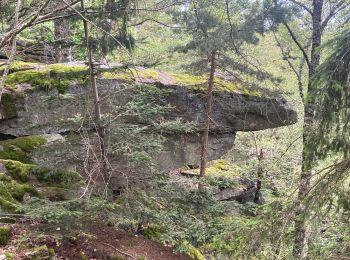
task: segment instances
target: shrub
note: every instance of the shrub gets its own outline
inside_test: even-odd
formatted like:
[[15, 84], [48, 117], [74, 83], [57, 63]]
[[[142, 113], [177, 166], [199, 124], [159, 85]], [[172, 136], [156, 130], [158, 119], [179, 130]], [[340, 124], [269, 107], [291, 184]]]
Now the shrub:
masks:
[[0, 245], [4, 246], [7, 245], [10, 235], [10, 227], [6, 226], [0, 226]]

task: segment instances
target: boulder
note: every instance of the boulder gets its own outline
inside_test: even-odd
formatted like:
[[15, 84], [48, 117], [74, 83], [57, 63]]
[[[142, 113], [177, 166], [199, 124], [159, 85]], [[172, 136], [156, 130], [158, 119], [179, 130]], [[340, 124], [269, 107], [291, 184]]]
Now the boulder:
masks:
[[[64, 163], [66, 168], [73, 169], [79, 168], [84, 157], [85, 145], [79, 133], [83, 125], [85, 130], [92, 133], [94, 129], [90, 119], [93, 112], [92, 94], [90, 88], [83, 84], [87, 74], [87, 67], [81, 64], [56, 64], [47, 66], [41, 65], [32, 70], [20, 71], [10, 77], [11, 90], [7, 90], [7, 103], [0, 103], [0, 135], [4, 137], [9, 136], [14, 137], [47, 134], [56, 135], [56, 141], [41, 147], [33, 153], [34, 161], [40, 165], [59, 167]], [[190, 123], [195, 127], [190, 131], [181, 131], [171, 132], [160, 129], [153, 129], [145, 119], [129, 116], [122, 117], [122, 123], [129, 126], [151, 129], [149, 134], [160, 134], [164, 142], [164, 150], [153, 158], [155, 164], [161, 170], [167, 171], [178, 168], [184, 165], [198, 165], [201, 137], [206, 100], [205, 99], [206, 79], [202, 77], [161, 72], [154, 70], [137, 69], [133, 71], [132, 77], [125, 72], [110, 73], [106, 72], [101, 73], [97, 82], [101, 100], [102, 113], [114, 115], [116, 107], [124, 105], [131, 100], [135, 94], [135, 88], [129, 86], [140, 84], [145, 84], [168, 93], [153, 102], [150, 106], [159, 105], [173, 108], [158, 118], [160, 124], [172, 120], [177, 120], [183, 123]], [[208, 156], [210, 160], [219, 158], [233, 147], [236, 131], [252, 131], [278, 127], [292, 124], [297, 121], [297, 114], [291, 107], [285, 99], [267, 94], [261, 90], [251, 89], [246, 86], [242, 86], [237, 83], [218, 79], [214, 88], [212, 121], [210, 131]], [[123, 168], [125, 164], [125, 158], [112, 156], [111, 160], [114, 166]], [[96, 136], [91, 134], [91, 142], [96, 144]], [[68, 134], [74, 134], [75, 138], [63, 138]], [[35, 77], [40, 77], [41, 81], [37, 81]]]

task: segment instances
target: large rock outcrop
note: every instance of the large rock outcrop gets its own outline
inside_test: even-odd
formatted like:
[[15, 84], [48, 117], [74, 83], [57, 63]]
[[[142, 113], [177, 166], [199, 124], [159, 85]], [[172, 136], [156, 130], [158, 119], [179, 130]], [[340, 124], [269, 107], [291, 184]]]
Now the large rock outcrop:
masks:
[[[87, 67], [79, 65], [54, 65], [50, 67], [40, 66], [35, 69], [17, 72], [22, 74], [11, 76], [4, 100], [0, 105], [0, 133], [3, 138], [45, 134], [63, 134], [72, 133], [77, 134], [82, 128], [82, 123], [76, 118], [91, 118], [92, 112], [92, 101], [90, 88], [84, 85], [87, 73]], [[156, 165], [162, 170], [169, 170], [177, 168], [183, 165], [197, 165], [202, 122], [205, 109], [205, 78], [140, 69], [134, 70], [132, 76], [126, 72], [106, 73], [99, 76], [98, 86], [101, 97], [102, 113], [107, 114], [113, 114], [114, 108], [126, 104], [133, 96], [135, 92], [126, 87], [136, 83], [148, 84], [161, 90], [165, 90], [169, 93], [149, 106], [160, 105], [172, 107], [170, 111], [159, 117], [159, 121], [178, 120], [183, 123], [190, 122], [195, 126], [195, 130], [181, 132], [164, 132], [160, 129], [155, 130], [165, 138], [163, 151], [154, 158]], [[219, 79], [214, 92], [212, 123], [211, 125], [209, 159], [217, 159], [226, 153], [233, 145], [236, 131], [252, 131], [288, 125], [297, 122], [297, 114], [283, 98], [267, 96], [263, 91], [253, 90], [235, 83]], [[56, 144], [54, 149], [46, 145], [42, 151], [38, 150], [36, 156], [36, 162], [43, 164], [54, 164], [58, 162], [67, 161], [66, 167], [73, 168], [76, 162], [58, 159], [60, 156], [76, 158], [78, 154], [82, 155], [84, 148], [81, 141], [76, 138], [66, 138], [62, 145]], [[123, 123], [143, 127], [147, 126], [147, 121], [132, 116], [123, 118]], [[94, 130], [88, 125], [84, 124], [85, 129]], [[52, 154], [56, 159], [48, 159]], [[55, 154], [47, 153], [51, 149]], [[34, 78], [40, 76], [40, 81]], [[116, 159], [116, 164], [122, 162]]]

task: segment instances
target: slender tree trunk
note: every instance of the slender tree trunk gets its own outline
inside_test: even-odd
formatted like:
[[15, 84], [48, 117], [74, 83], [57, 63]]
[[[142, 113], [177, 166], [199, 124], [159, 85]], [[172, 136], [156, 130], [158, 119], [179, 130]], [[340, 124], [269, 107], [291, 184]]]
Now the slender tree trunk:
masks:
[[216, 67], [216, 51], [213, 51], [210, 56], [210, 74], [208, 82], [208, 86], [206, 98], [206, 107], [204, 124], [204, 128], [203, 132], [201, 149], [200, 158], [200, 177], [203, 177], [205, 175], [207, 160], [207, 156], [208, 142], [210, 126], [211, 117], [212, 109], [212, 96], [214, 84], [215, 71]]
[[[15, 34], [12, 39], [12, 41], [11, 52], [1, 79], [0, 84], [0, 103], [1, 105], [1, 100], [4, 89], [6, 79], [8, 74], [10, 70], [11, 65], [14, 59], [16, 52], [16, 34]], [[17, 29], [18, 23], [19, 14], [22, 4], [22, 0], [17, 0], [17, 2], [15, 10], [14, 21], [13, 28]]]
[[263, 162], [264, 156], [263, 149], [260, 149], [260, 153], [257, 154], [258, 162], [257, 180], [256, 185], [256, 190], [254, 198], [254, 202], [257, 204], [262, 204], [262, 202], [260, 194], [261, 189], [262, 185], [263, 169], [262, 160]]
[[[101, 123], [101, 115], [100, 102], [98, 90], [96, 82], [96, 77], [94, 71], [92, 53], [92, 51], [89, 38], [88, 26], [87, 21], [83, 19], [84, 31], [86, 43], [88, 54], [88, 59], [90, 74], [90, 81], [93, 94], [95, 119], [96, 129], [98, 135], [100, 147], [100, 154], [102, 165], [101, 169], [105, 172], [106, 160], [106, 149], [104, 141], [104, 131], [103, 127]], [[81, 6], [83, 12], [85, 9], [84, 4], [84, 0], [81, 0]]]
[[319, 48], [321, 44], [322, 32], [321, 28], [322, 16], [322, 12], [324, 1], [322, 0], [313, 0], [312, 27], [312, 36], [311, 57], [309, 71], [307, 98], [304, 102], [304, 113], [303, 136], [302, 168], [299, 186], [298, 199], [301, 203], [301, 205], [297, 210], [295, 214], [295, 237], [293, 251], [293, 255], [295, 259], [304, 259], [303, 252], [305, 242], [306, 226], [306, 222], [304, 214], [305, 213], [305, 209], [302, 204], [310, 187], [311, 169], [314, 162], [312, 156], [309, 151], [309, 146], [313, 131], [314, 111], [314, 87], [312, 83], [312, 80], [316, 70], [320, 62], [320, 57]]
[[[55, 62], [59, 63], [72, 61], [71, 35], [70, 26], [70, 22], [69, 18], [62, 18], [54, 20], [54, 32], [56, 44], [55, 49]], [[64, 7], [66, 4], [63, 2], [58, 2], [60, 3], [55, 5], [56, 8], [60, 7]], [[71, 0], [67, 0], [67, 3], [71, 3]]]

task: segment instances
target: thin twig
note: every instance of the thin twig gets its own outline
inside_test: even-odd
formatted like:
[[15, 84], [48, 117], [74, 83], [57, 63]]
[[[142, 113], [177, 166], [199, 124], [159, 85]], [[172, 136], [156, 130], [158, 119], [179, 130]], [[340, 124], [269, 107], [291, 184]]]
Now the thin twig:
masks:
[[133, 259], [135, 259], [135, 257], [127, 253], [122, 251], [111, 245], [107, 243], [102, 242], [102, 244], [103, 244], [112, 248], [119, 253], [120, 253]]

